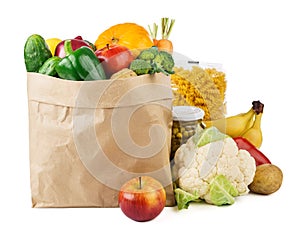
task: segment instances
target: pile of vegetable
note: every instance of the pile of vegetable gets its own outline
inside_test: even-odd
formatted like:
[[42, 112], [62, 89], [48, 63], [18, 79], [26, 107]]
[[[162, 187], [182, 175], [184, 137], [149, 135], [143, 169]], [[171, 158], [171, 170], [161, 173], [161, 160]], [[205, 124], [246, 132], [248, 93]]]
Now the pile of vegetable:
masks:
[[174, 180], [176, 201], [179, 210], [188, 208], [190, 202], [195, 202], [204, 201], [210, 204], [221, 206], [222, 205], [232, 205], [235, 201], [235, 197], [246, 194], [250, 192], [260, 194], [270, 194], [276, 192], [281, 186], [283, 178], [283, 174], [280, 168], [273, 164], [259, 149], [262, 142], [262, 132], [260, 128], [260, 123], [264, 105], [259, 101], [253, 101], [251, 109], [247, 112], [243, 113], [223, 119], [217, 120], [217, 123], [211, 122], [206, 122], [206, 127], [202, 128], [199, 126], [195, 134], [189, 138], [187, 142], [179, 147], [175, 153], [174, 162], [172, 169], [172, 173]]
[[[161, 48], [161, 44], [157, 45], [153, 40], [147, 30], [141, 26], [134, 23], [124, 23], [115, 25], [104, 31], [99, 35], [94, 44], [89, 41], [85, 40], [80, 36], [73, 39], [68, 39], [62, 40], [55, 38], [45, 40], [42, 36], [35, 34], [28, 37], [24, 47], [24, 59], [27, 72], [35, 72], [63, 79], [79, 81], [83, 81], [98, 80], [124, 78], [137, 75], [163, 73], [167, 75], [173, 74], [174, 60], [170, 49]], [[167, 18], [163, 18], [162, 22], [163, 32], [163, 40], [172, 43], [168, 38], [175, 20], [172, 20], [169, 26]]]
[[174, 180], [174, 192], [178, 209], [186, 209], [191, 202], [203, 201], [217, 206], [234, 204], [236, 197], [251, 192], [261, 194], [270, 194], [276, 192], [281, 186], [283, 178], [282, 171], [269, 160], [259, 149], [262, 144], [262, 137], [261, 122], [264, 106], [260, 101], [253, 101], [251, 108], [247, 111], [233, 116], [225, 117], [225, 103], [226, 82], [224, 73], [213, 68], [204, 69], [198, 66], [188, 70], [176, 65], [173, 56], [173, 43], [169, 38], [175, 19], [161, 18], [161, 38], [157, 37], [159, 26], [155, 22], [152, 26], [148, 25], [148, 31], [143, 27], [134, 23], [125, 23], [115, 25], [100, 33], [94, 44], [80, 36], [63, 40], [56, 38], [45, 39], [37, 34], [29, 35], [24, 47], [24, 59], [27, 72], [35, 72], [67, 80], [84, 81], [113, 79], [123, 79], [146, 74], [162, 73], [170, 76], [172, 86], [174, 93], [173, 105], [187, 105], [199, 107], [205, 112], [203, 122], [192, 136], [188, 135], [188, 140], [177, 149], [172, 166], [172, 173]]

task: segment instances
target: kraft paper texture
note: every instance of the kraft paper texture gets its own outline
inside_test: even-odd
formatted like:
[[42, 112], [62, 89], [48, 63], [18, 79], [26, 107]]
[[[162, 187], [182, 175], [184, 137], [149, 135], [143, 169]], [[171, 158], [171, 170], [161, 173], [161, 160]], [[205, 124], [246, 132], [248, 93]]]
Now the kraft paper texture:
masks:
[[167, 206], [173, 206], [175, 203], [172, 185], [172, 179], [169, 160], [171, 140], [172, 114], [172, 92], [170, 84], [170, 78], [164, 74], [146, 75], [120, 80], [77, 81], [64, 80], [36, 73], [27, 73], [29, 121], [30, 172], [32, 207], [118, 207], [118, 195], [120, 187], [128, 180], [134, 177], [145, 175], [152, 176], [161, 182], [165, 188], [167, 195]]

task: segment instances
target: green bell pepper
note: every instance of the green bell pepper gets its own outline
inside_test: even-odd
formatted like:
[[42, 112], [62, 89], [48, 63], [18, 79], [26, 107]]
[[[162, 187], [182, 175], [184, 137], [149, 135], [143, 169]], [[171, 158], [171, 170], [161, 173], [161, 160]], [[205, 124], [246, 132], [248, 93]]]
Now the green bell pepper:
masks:
[[101, 80], [106, 79], [106, 75], [100, 62], [94, 53], [93, 50], [88, 47], [83, 46], [73, 51], [70, 40], [66, 40], [64, 44], [66, 55], [56, 66], [55, 69], [59, 77], [63, 79], [74, 80], [83, 80], [87, 81], [92, 80]]

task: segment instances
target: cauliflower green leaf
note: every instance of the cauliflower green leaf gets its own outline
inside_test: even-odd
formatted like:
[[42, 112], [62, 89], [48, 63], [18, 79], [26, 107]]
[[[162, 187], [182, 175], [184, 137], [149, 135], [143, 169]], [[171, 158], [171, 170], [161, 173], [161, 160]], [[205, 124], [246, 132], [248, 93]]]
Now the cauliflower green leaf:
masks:
[[210, 184], [210, 193], [211, 201], [214, 205], [218, 205], [219, 206], [228, 204], [230, 205], [234, 203], [235, 202], [234, 197], [238, 196], [239, 194], [238, 190], [234, 187], [228, 179], [223, 175], [217, 175]]
[[199, 195], [197, 194], [192, 194], [185, 191], [180, 188], [176, 188], [174, 191], [175, 193], [175, 197], [178, 209], [178, 210], [187, 209], [189, 207], [189, 203], [192, 202], [200, 202]]
[[225, 138], [229, 137], [228, 135], [224, 134], [217, 129], [216, 127], [212, 126], [213, 127], [205, 128], [203, 131], [202, 129], [200, 130], [197, 129], [197, 131], [193, 137], [193, 141], [196, 146], [199, 147], [203, 146], [209, 143], [225, 139]]

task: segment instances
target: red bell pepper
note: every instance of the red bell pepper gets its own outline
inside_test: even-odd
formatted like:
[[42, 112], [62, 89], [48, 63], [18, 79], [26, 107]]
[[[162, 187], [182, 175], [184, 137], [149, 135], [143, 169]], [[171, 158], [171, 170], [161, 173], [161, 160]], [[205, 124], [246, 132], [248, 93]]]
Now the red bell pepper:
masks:
[[233, 138], [237, 145], [239, 149], [243, 149], [248, 151], [253, 158], [255, 159], [256, 165], [257, 166], [263, 164], [271, 164], [271, 161], [259, 150], [251, 143], [246, 139], [242, 137], [236, 137], [234, 138]]

